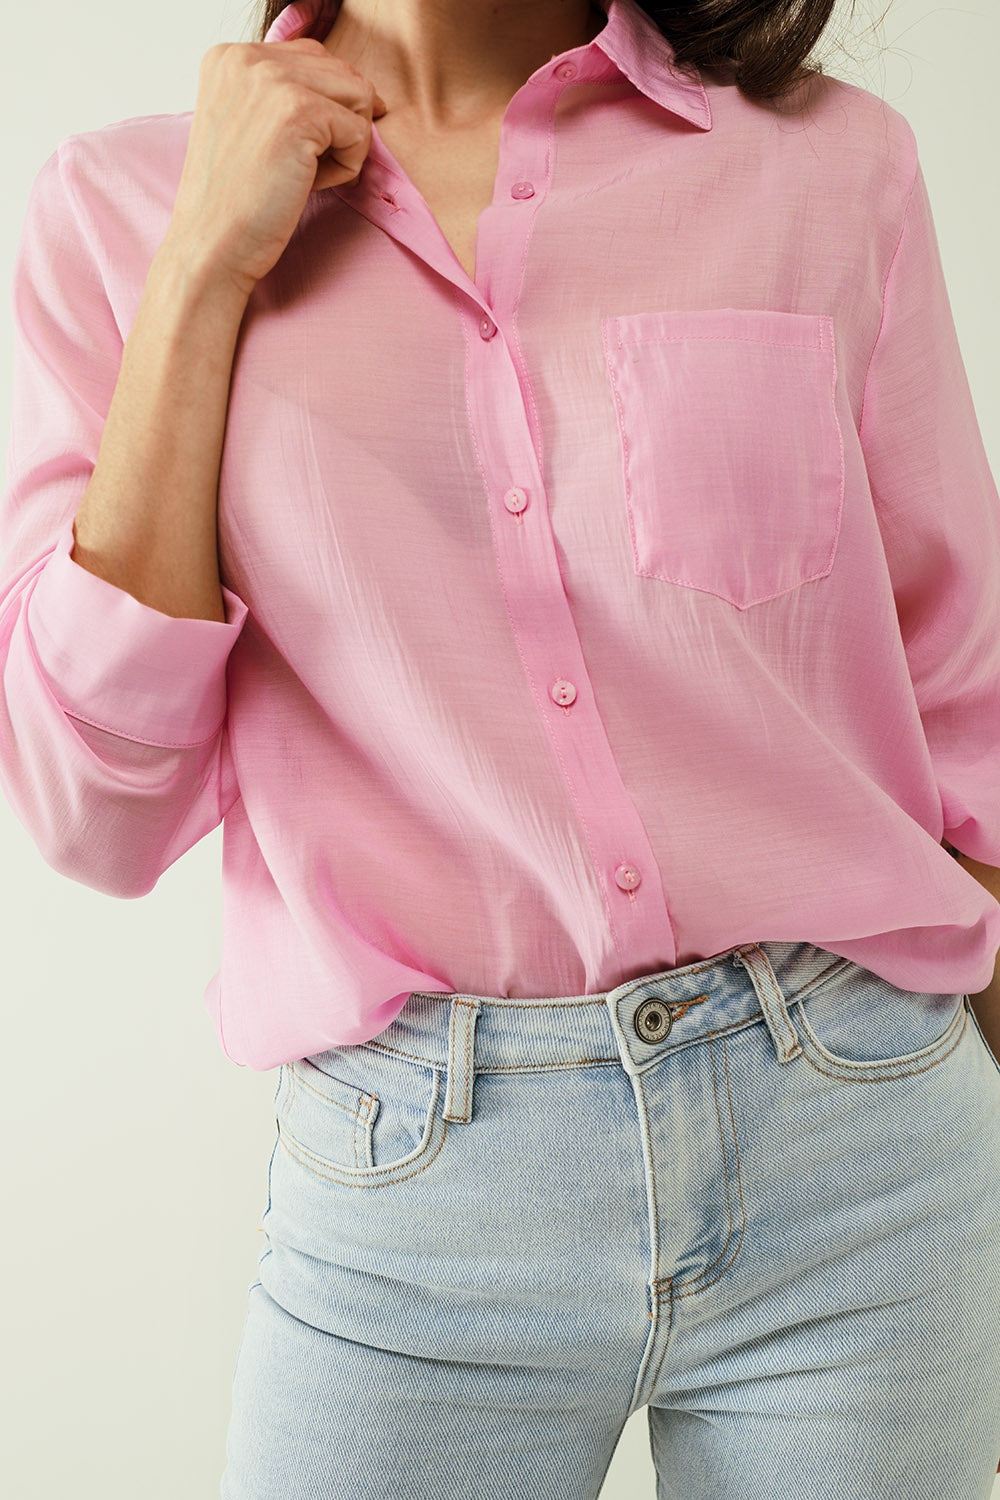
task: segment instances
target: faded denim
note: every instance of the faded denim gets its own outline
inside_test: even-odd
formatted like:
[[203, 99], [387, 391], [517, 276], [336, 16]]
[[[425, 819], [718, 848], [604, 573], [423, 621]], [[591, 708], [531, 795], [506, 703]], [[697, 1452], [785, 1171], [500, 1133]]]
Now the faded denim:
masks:
[[1000, 1072], [965, 995], [904, 992], [866, 969], [808, 943], [760, 942], [592, 995], [536, 1000], [413, 993], [396, 1019], [370, 1043], [336, 1048], [280, 1067], [263, 1249], [236, 1364], [222, 1500], [593, 1500], [599, 1493], [626, 1419], [646, 1407], [659, 1500], [988, 1500], [1000, 1452]]

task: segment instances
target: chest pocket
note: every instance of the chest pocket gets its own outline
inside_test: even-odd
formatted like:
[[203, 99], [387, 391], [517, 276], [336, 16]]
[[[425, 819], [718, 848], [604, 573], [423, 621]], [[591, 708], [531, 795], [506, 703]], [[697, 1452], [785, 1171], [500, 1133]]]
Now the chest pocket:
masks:
[[830, 574], [836, 553], [844, 491], [843, 443], [835, 405], [837, 370], [833, 319], [827, 315], [764, 310], [720, 309], [650, 312], [602, 319], [605, 360], [614, 395], [622, 451], [625, 498], [636, 574], [716, 595], [742, 611]]

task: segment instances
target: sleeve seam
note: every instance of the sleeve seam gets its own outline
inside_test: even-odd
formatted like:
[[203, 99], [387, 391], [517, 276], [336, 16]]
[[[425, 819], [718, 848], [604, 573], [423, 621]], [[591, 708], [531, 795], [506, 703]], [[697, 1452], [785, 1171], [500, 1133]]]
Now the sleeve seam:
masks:
[[59, 175], [73, 216], [88, 250], [91, 261], [99, 278], [100, 283], [109, 312], [117, 330], [123, 352], [125, 341], [113, 307], [107, 279], [98, 249], [98, 241], [68, 167], [67, 150], [79, 137], [71, 135], [59, 143], [56, 152]]
[[215, 740], [221, 732], [226, 722], [225, 715], [212, 733], [198, 740], [186, 742], [173, 742], [129, 734], [86, 715], [73, 712], [60, 703], [63, 712], [67, 717], [89, 725], [129, 743], [143, 745], [159, 749], [178, 750], [193, 749]]
[[[211, 732], [192, 741], [177, 742], [141, 733], [129, 733], [121, 728], [97, 719], [90, 714], [70, 707], [63, 699], [62, 681], [59, 674], [53, 675], [47, 668], [42, 658], [42, 654], [28, 618], [39, 581], [44, 578], [46, 565], [55, 554], [50, 554], [43, 565], [39, 568], [35, 578], [35, 585], [28, 594], [23, 609], [22, 622], [33, 668], [63, 715], [89, 725], [124, 741], [160, 749], [175, 750], [193, 749], [212, 741], [220, 734], [228, 718], [228, 700], [221, 720]], [[198, 727], [196, 722], [190, 727]]]
[[858, 426], [859, 438], [863, 429], [867, 399], [869, 379], [876, 352], [885, 326], [887, 289], [901, 248], [915, 191], [920, 168], [919, 154], [916, 154], [913, 173], [903, 212], [899, 234], [883, 282], [881, 300], [881, 313], [879, 327], [870, 353], [865, 375]]

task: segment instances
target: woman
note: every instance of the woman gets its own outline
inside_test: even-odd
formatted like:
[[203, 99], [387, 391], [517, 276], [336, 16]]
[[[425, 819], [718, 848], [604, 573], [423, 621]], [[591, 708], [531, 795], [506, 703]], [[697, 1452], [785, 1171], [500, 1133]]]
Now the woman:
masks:
[[223, 1500], [386, 1500], [390, 1496], [568, 1500], [597, 1496], [628, 1415], [646, 1406], [660, 1497], [986, 1499], [1000, 1452], [1000, 1072], [968, 1002], [994, 978], [1000, 905], [943, 844], [995, 875], [1000, 861], [1000, 508], [965, 378], [912, 128], [876, 96], [798, 66], [828, 20], [831, 3], [650, 6], [619, 0], [303, 0], [267, 7], [259, 41], [209, 50], [193, 114], [126, 121], [63, 141], [36, 179], [16, 271], [17, 397], [4, 508], [0, 765], [7, 797], [50, 865], [97, 890], [134, 898], [224, 818], [225, 961], [205, 994], [223, 1049], [238, 1064], [279, 1070], [263, 1249], [236, 1368]]

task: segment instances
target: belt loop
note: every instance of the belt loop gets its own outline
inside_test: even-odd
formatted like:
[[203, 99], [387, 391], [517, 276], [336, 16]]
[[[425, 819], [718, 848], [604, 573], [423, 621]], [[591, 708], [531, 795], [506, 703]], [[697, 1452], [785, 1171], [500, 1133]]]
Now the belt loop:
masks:
[[779, 1063], [785, 1063], [802, 1053], [802, 1046], [790, 1018], [786, 1001], [766, 953], [760, 946], [755, 944], [745, 950], [741, 949], [734, 954], [733, 962], [746, 968], [754, 985], [775, 1049]]
[[448, 1121], [469, 1122], [472, 1118], [473, 1090], [475, 1055], [474, 1042], [476, 1025], [480, 1010], [479, 1000], [466, 996], [455, 996], [451, 1004], [447, 1074], [447, 1088], [443, 1118]]

